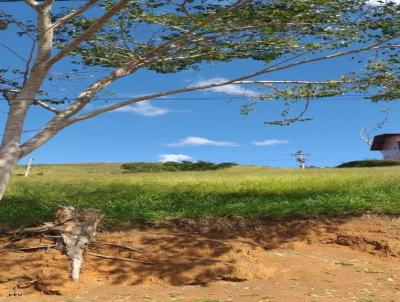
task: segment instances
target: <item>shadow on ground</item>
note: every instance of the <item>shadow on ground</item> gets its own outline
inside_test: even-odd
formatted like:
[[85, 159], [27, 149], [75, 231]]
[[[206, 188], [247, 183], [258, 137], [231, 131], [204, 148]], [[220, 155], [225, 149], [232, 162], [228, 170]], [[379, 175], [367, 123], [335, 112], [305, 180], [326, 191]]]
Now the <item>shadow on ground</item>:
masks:
[[[205, 286], [211, 282], [222, 280], [236, 282], [255, 280], [266, 280], [275, 274], [274, 267], [267, 265], [271, 262], [273, 250], [294, 249], [297, 244], [317, 244], [336, 243], [339, 235], [343, 238], [347, 238], [343, 226], [355, 221], [360, 221], [356, 227], [351, 227], [355, 233], [365, 232], [371, 224], [371, 234], [378, 228], [384, 228], [391, 232], [398, 229], [399, 222], [387, 216], [383, 216], [370, 223], [362, 217], [349, 216], [333, 217], [324, 216], [310, 219], [296, 218], [277, 219], [263, 218], [246, 219], [240, 218], [165, 219], [144, 228], [132, 229], [116, 228], [104, 230], [98, 234], [97, 240], [101, 242], [112, 242], [141, 249], [143, 253], [108, 246], [94, 245], [89, 246], [89, 252], [106, 255], [111, 257], [131, 259], [125, 262], [120, 259], [105, 259], [87, 254], [82, 270], [80, 286], [89, 286], [95, 283], [137, 285], [141, 284], [196, 285]], [[0, 237], [1, 260], [0, 265], [0, 295], [7, 295], [15, 290], [27, 293], [38, 291], [49, 294], [62, 293], [77, 287], [69, 279], [70, 265], [66, 256], [56, 249], [43, 250], [26, 253], [6, 252], [6, 249], [25, 246], [33, 246], [51, 242], [47, 239], [35, 238], [26, 238], [13, 243], [6, 235]], [[387, 234], [397, 238], [396, 234]], [[355, 237], [348, 236], [354, 241]]]

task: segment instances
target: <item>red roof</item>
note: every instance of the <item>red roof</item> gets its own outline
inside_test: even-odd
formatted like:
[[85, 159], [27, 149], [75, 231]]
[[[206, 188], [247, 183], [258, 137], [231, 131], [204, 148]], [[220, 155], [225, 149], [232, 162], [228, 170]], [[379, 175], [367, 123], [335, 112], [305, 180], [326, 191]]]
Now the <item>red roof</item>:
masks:
[[391, 134], [384, 134], [375, 136], [372, 143], [370, 151], [382, 150], [386, 140], [387, 139], [391, 137], [395, 137], [398, 136], [400, 140], [400, 133], [393, 133]]

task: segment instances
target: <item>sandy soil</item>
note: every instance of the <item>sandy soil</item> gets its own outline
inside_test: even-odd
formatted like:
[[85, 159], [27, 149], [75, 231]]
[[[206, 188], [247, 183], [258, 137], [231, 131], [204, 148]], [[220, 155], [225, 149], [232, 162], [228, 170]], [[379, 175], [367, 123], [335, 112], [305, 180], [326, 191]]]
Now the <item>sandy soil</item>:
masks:
[[367, 214], [357, 217], [352, 216], [328, 218], [275, 220], [267, 219], [255, 219], [251, 221], [240, 219], [168, 219], [158, 224], [139, 229], [101, 231], [96, 240], [124, 244], [141, 249], [143, 253], [129, 251], [109, 246], [90, 245], [89, 252], [138, 261], [133, 262], [105, 259], [90, 255], [86, 256], [79, 285], [69, 281], [69, 261], [60, 251], [54, 249], [25, 252], [6, 252], [11, 248], [40, 245], [52, 242], [44, 238], [27, 238], [13, 242], [6, 236], [0, 236], [0, 301], [66, 301], [70, 302], [87, 301], [167, 301], [264, 301], [357, 301], [361, 302], [400, 301], [400, 218]]

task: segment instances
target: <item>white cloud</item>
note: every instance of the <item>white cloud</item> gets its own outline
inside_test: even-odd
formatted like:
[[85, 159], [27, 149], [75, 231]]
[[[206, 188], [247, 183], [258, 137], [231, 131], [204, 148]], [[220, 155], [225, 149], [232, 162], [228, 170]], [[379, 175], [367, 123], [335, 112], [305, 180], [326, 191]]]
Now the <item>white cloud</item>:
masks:
[[167, 146], [173, 147], [194, 146], [209, 146], [226, 147], [230, 147], [239, 146], [236, 143], [227, 141], [216, 141], [205, 138], [199, 137], [190, 136], [183, 139], [182, 139], [175, 143], [168, 144]]
[[115, 110], [115, 111], [120, 112], [130, 112], [144, 116], [148, 117], [152, 117], [164, 115], [172, 111], [171, 110], [166, 108], [165, 108], [153, 106], [149, 101], [143, 101], [136, 104], [128, 106], [123, 107]]
[[380, 6], [385, 5], [391, 2], [391, 3], [400, 4], [400, 0], [370, 0], [365, 4], [373, 6]]
[[[260, 95], [257, 91], [246, 88], [245, 86], [232, 84], [228, 84], [223, 86], [210, 88], [206, 90], [208, 91], [227, 94], [227, 95], [240, 96], [251, 97], [255, 97]], [[214, 78], [213, 78], [206, 80], [201, 80], [194, 83], [193, 86], [201, 86], [210, 84], [215, 83], [227, 81], [227, 79], [218, 77]]]
[[283, 140], [273, 139], [269, 139], [271, 140], [256, 141], [252, 141], [253, 145], [258, 146], [271, 146], [281, 144], [287, 144], [288, 142], [288, 140]]
[[189, 161], [193, 160], [193, 158], [189, 156], [182, 154], [162, 154], [160, 155], [159, 156], [159, 162], [176, 162]]

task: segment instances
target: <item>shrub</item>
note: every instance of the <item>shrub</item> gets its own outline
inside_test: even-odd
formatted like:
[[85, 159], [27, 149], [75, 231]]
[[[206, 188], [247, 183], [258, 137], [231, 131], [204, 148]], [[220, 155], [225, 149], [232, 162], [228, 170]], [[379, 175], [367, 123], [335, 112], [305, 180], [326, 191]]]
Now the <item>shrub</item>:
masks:
[[153, 163], [141, 162], [125, 163], [121, 165], [121, 169], [126, 170], [132, 172], [160, 172], [167, 171], [171, 172], [176, 171], [198, 171], [215, 170], [227, 168], [237, 165], [238, 164], [230, 162], [218, 163], [214, 163], [203, 161], [192, 162], [188, 161], [181, 162], [175, 162]]
[[336, 167], [341, 168], [360, 167], [378, 167], [395, 166], [399, 166], [400, 164], [400, 160], [362, 160], [358, 161], [352, 161], [344, 163]]

